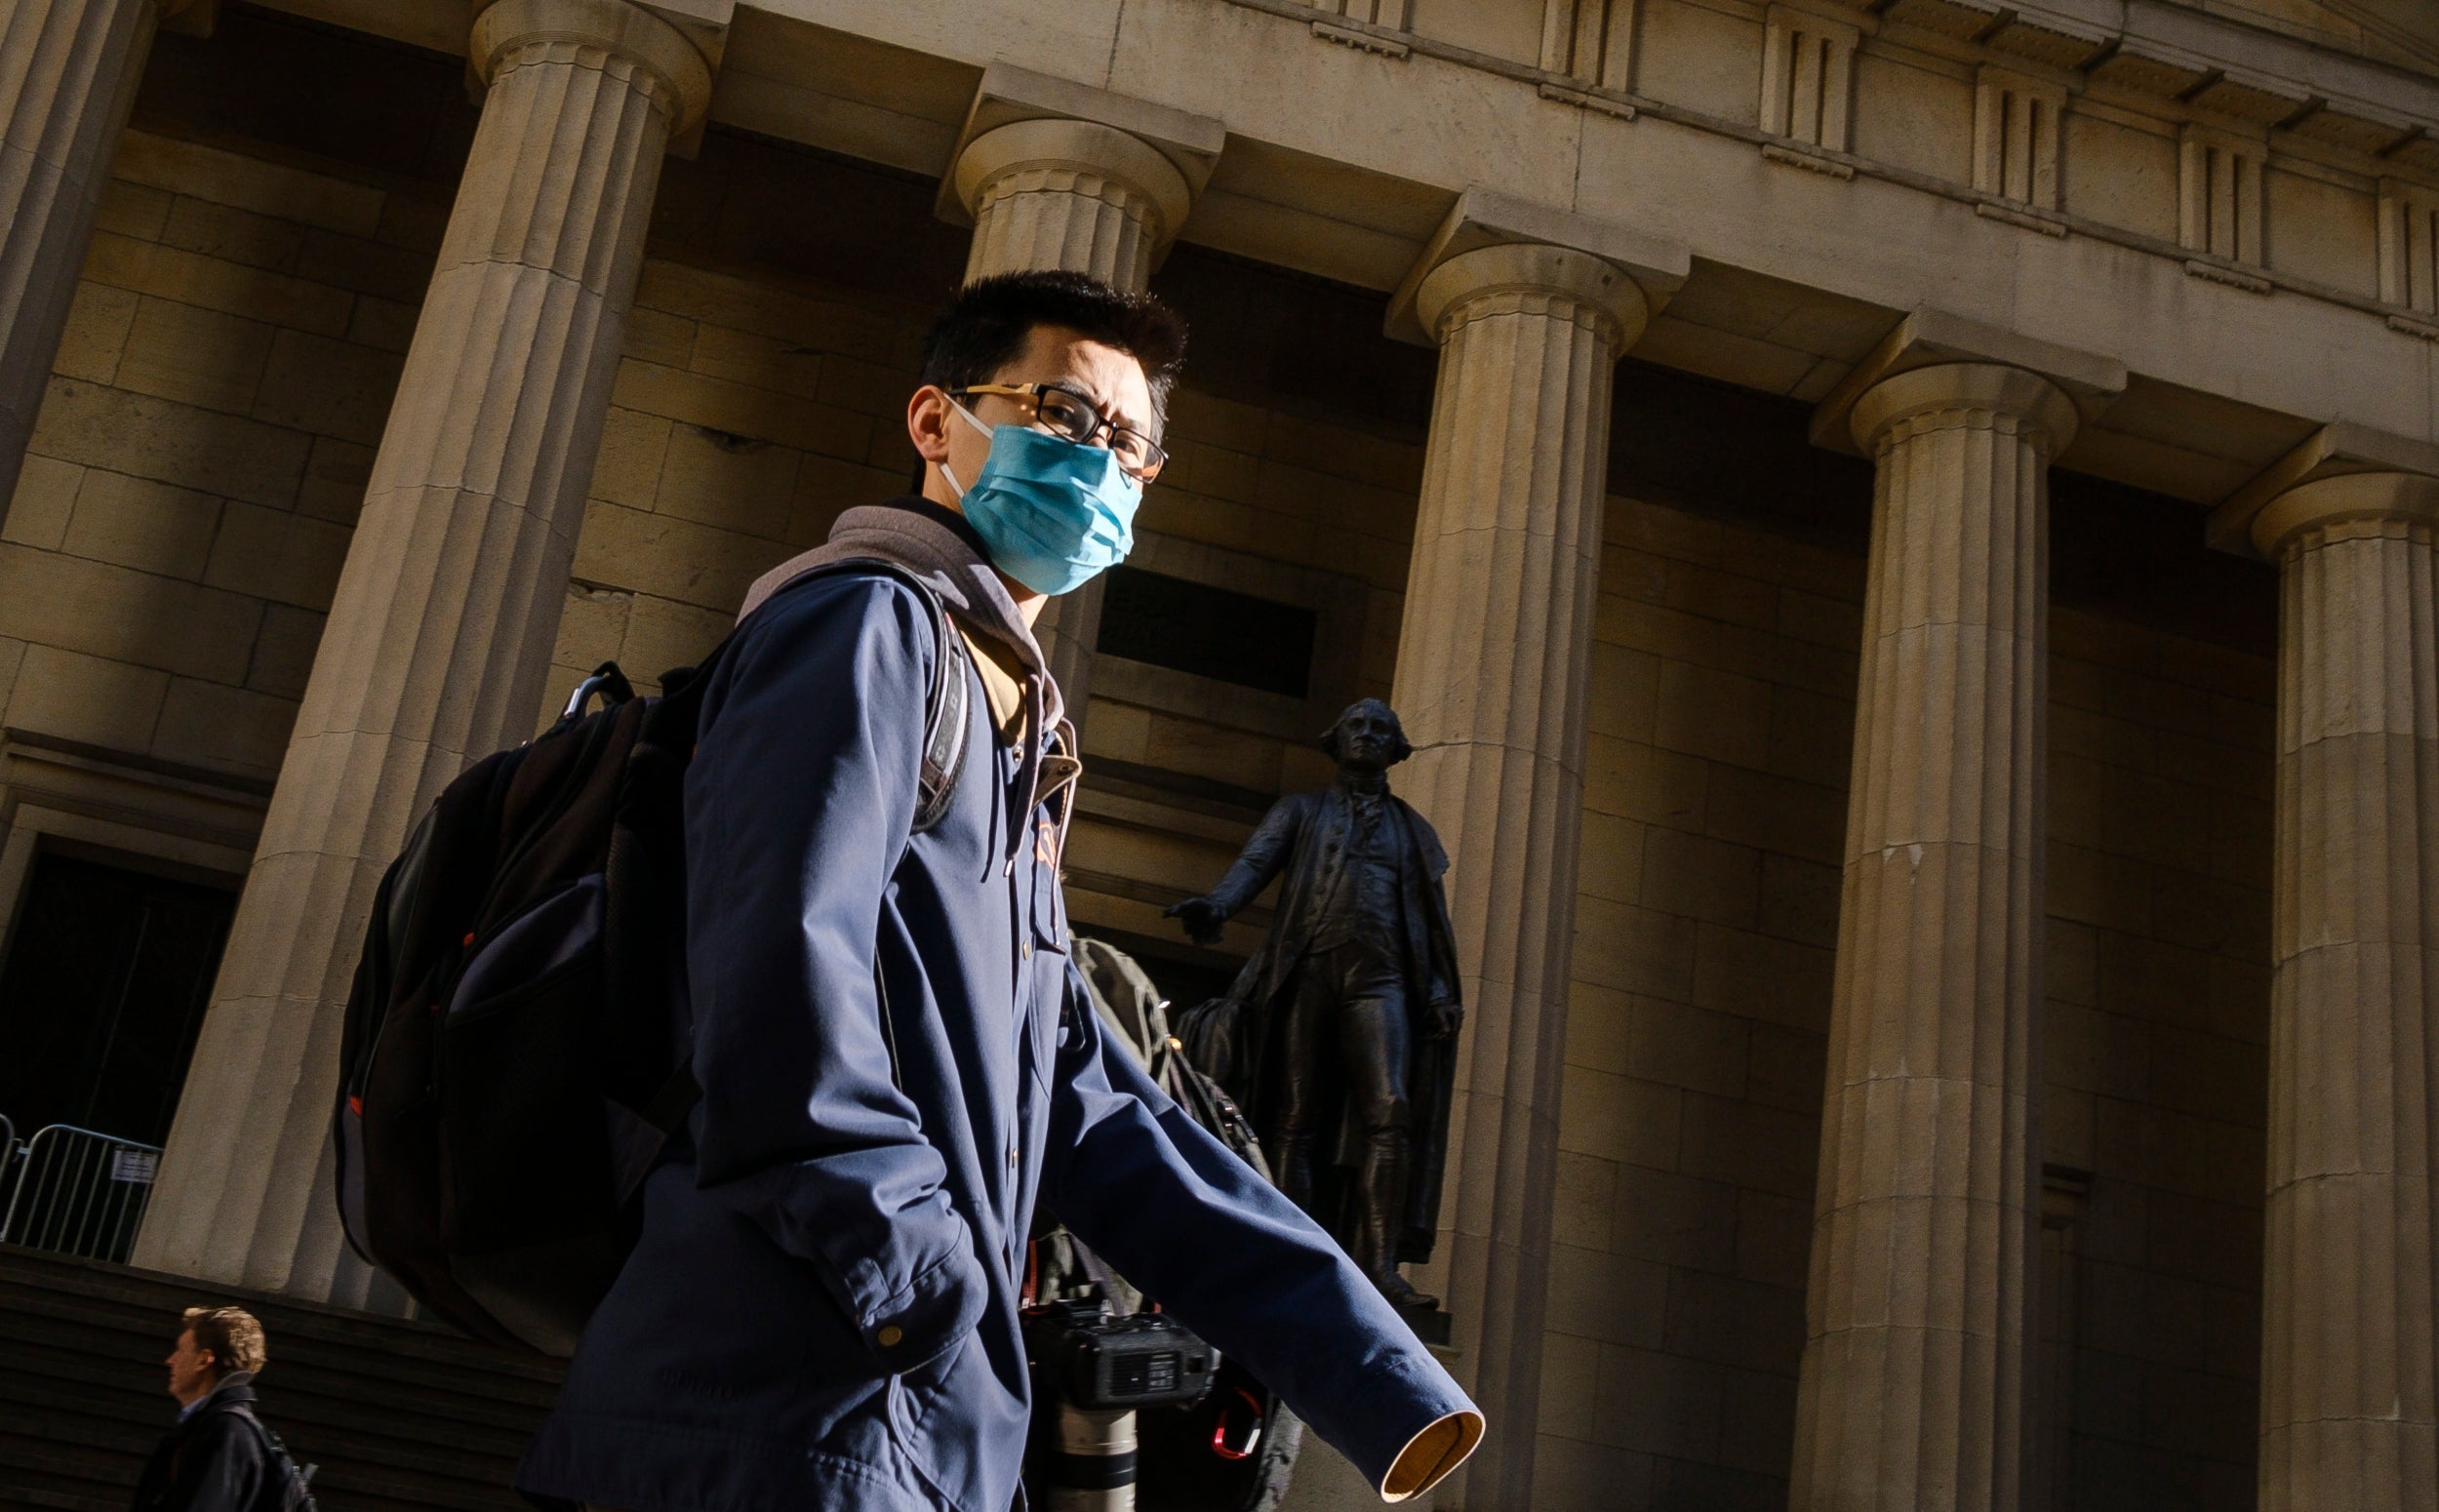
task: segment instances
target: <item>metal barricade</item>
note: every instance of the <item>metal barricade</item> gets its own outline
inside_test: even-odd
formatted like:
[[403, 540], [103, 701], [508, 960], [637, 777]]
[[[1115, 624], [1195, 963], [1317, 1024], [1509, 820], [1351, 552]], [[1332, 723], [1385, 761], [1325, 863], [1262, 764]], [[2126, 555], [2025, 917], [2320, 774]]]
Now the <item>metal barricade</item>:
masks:
[[[4, 1115], [0, 1115], [0, 1220], [4, 1218], [13, 1199], [19, 1173], [18, 1159], [21, 1151], [15, 1134], [14, 1123]], [[0, 1237], [5, 1235], [5, 1226], [0, 1224]]]
[[37, 1131], [25, 1144], [5, 1217], [0, 1217], [0, 1241], [77, 1256], [123, 1263], [127, 1257], [150, 1194], [160, 1152], [159, 1147], [69, 1126], [52, 1125]]

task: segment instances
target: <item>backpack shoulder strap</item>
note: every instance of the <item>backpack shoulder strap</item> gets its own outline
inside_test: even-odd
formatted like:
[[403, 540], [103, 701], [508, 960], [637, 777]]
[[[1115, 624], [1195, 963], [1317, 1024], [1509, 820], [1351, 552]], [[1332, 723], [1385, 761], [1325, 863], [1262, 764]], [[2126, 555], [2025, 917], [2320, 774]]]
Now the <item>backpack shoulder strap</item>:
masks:
[[[965, 641], [937, 592], [915, 574], [894, 562], [879, 557], [858, 557], [823, 564], [790, 578], [754, 610], [759, 615], [780, 595], [821, 577], [849, 573], [862, 573], [888, 577], [914, 591], [930, 614], [937, 651], [931, 687], [927, 695], [918, 801], [911, 832], [921, 834], [943, 818], [962, 773], [968, 741], [969, 656]], [[696, 669], [689, 685], [700, 687], [739, 634], [735, 629]]]
[[885, 576], [913, 590], [929, 612], [937, 650], [932, 684], [927, 696], [919, 793], [912, 832], [920, 835], [943, 818], [962, 772], [968, 739], [969, 656], [964, 640], [937, 592], [912, 572], [896, 563], [878, 557], [842, 559], [803, 575], [786, 585], [791, 588], [811, 578], [846, 572], [862, 572]]
[[316, 1505], [308, 1488], [319, 1466], [300, 1467], [282, 1440], [242, 1402], [220, 1410], [222, 1414], [239, 1418], [249, 1426], [264, 1453], [271, 1470], [264, 1491], [277, 1490], [279, 1499], [274, 1504], [283, 1507], [312, 1508]]
[[935, 593], [917, 582], [934, 615], [937, 652], [933, 686], [927, 704], [919, 799], [911, 832], [920, 834], [932, 828], [945, 816], [965, 762], [969, 735], [968, 704], [972, 679], [968, 676], [969, 654], [964, 637]]

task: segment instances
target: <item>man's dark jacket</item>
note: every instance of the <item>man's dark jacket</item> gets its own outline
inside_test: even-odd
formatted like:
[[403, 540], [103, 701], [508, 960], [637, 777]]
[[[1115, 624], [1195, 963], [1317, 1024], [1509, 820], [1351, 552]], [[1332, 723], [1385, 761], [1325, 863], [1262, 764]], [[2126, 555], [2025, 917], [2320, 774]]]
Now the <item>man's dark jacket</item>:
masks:
[[[980, 676], [970, 673], [968, 765], [941, 822], [913, 836], [923, 707], [938, 647], [929, 609], [902, 581], [850, 571], [796, 584], [750, 611], [706, 690], [700, 745], [686, 782], [693, 1067], [704, 1093], [675, 1156], [649, 1177], [639, 1245], [582, 1336], [555, 1411], [528, 1452], [517, 1485], [531, 1495], [650, 1512], [734, 1512], [769, 1508], [1007, 1512], [1016, 1496], [1031, 1404], [1018, 1300], [1036, 1200], [1183, 1323], [1255, 1371], [1377, 1485], [1411, 1437], [1470, 1402], [1323, 1231], [1159, 1093], [1100, 1026], [1072, 960], [1057, 868], [1065, 799], [1037, 776], [1060, 766], [1042, 732], [1058, 728], [1048, 678], [1033, 680], [1028, 738], [999, 739]], [[1042, 657], [1005, 591], [954, 522], [905, 506], [849, 511], [820, 556], [887, 554], [918, 572], [967, 626], [1037, 673]]]
[[247, 1420], [257, 1399], [251, 1387], [252, 1373], [232, 1373], [170, 1431], [147, 1461], [132, 1505], [134, 1512], [251, 1512], [278, 1471], [258, 1426]]
[[[1284, 870], [1274, 925], [1230, 990], [1228, 1001], [1236, 1006], [1225, 1084], [1258, 1131], [1268, 1131], [1285, 1067], [1275, 1042], [1296, 988], [1297, 971], [1323, 921], [1322, 908], [1338, 892], [1354, 835], [1353, 803], [1343, 785], [1289, 795], [1274, 803], [1210, 898], [1233, 915]], [[1427, 1263], [1434, 1248], [1455, 1072], [1456, 1040], [1426, 1037], [1430, 1005], [1460, 1002], [1457, 955], [1442, 884], [1449, 863], [1434, 830], [1409, 804], [1387, 792], [1380, 799], [1386, 837], [1397, 858], [1402, 929], [1397, 943], [1414, 1027], [1408, 1070], [1410, 1176], [1396, 1258], [1407, 1263]], [[1359, 1132], [1326, 1123], [1342, 1164], [1360, 1144]]]

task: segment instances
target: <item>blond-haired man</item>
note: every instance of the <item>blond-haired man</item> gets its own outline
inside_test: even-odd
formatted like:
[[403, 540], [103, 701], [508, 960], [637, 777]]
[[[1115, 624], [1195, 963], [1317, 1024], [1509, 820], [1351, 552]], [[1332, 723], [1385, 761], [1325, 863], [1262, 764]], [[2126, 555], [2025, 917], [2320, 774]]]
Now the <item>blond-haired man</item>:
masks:
[[260, 1322], [243, 1308], [187, 1307], [175, 1347], [167, 1359], [169, 1392], [180, 1407], [179, 1420], [147, 1462], [133, 1503], [135, 1512], [251, 1512], [291, 1506], [290, 1468], [284, 1452], [255, 1416], [252, 1381], [266, 1362], [265, 1334]]

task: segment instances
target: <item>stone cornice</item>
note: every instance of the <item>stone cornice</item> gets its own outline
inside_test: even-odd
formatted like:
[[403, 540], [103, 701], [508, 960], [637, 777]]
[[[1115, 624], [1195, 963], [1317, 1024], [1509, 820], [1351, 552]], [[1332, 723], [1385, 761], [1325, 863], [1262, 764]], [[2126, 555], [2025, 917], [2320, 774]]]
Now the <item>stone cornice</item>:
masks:
[[[2169, 59], [2180, 47], [2225, 37], [2227, 48], [2295, 59], [2296, 82], [2311, 86], [2315, 108], [2272, 135], [2272, 167], [2286, 150], [2346, 156], [2366, 181], [2384, 174], [2439, 183], [2439, 80], [2220, 18], [2146, 0], [2047, 0], [1985, 9], [2011, 18], [1977, 43], [1885, 20], [1864, 6], [1815, 0], [1821, 7], [1863, 19], [1868, 48], [1876, 35], [1895, 26], [1925, 46], [1939, 46], [1959, 58], [2045, 69], [2130, 108], [2150, 112], [2168, 128], [2196, 115], [2200, 107], [2158, 92], [2169, 84], [2145, 80], [2146, 89], [2096, 79], [2092, 69], [2111, 57]], [[1647, 118], [1763, 147], [1779, 141], [1752, 124], [1374, 23], [1331, 15], [1327, 25], [1402, 58], [1430, 59], [1515, 80], [1544, 99], [1622, 119]], [[2379, 318], [2407, 338], [2429, 334], [2375, 296], [2285, 269], [2226, 266], [2159, 237], [2069, 211], [2035, 215], [2024, 235], [2074, 236], [2230, 275], [2225, 281], [2258, 293], [2285, 293]], [[1959, 181], [1845, 152], [1807, 147], [1805, 157], [1841, 177], [1876, 180], [1973, 208], [1995, 221], [2016, 222], [2021, 206]], [[335, 7], [347, 24], [425, 46], [447, 46], [433, 19], [439, 0], [265, 0], [266, 5], [320, 17]], [[1308, 0], [1208, 0], [1281, 19], [1309, 33], [1318, 16]], [[939, 210], [953, 222], [966, 219], [950, 184], [942, 182]], [[1032, 73], [1055, 87], [1096, 97], [1107, 92]], [[1139, 99], [1133, 106], [1185, 119], [1205, 119]], [[730, 0], [666, 0], [672, 7], [734, 3]], [[824, 145], [817, 136], [780, 130], [777, 134]], [[1028, 71], [994, 63], [985, 76]], [[771, 0], [776, 14], [794, 14], [786, 0]], [[2216, 66], [2206, 63], [2186, 76], [2188, 85]], [[895, 28], [877, 27], [873, 38], [895, 38]], [[773, 122], [757, 117], [755, 130], [774, 131]]]
[[[2172, 113], [2181, 120], [2190, 106], [2224, 120], [2259, 122], [2263, 106], [2238, 92], [2287, 99], [2291, 104], [2262, 125], [2299, 126], [2318, 114], [2359, 112], [2374, 132], [2394, 125], [2402, 147], [2426, 132], [2434, 139], [2430, 172], [2439, 173], [2439, 80], [2153, 0], [2093, 0], [2084, 4], [1999, 4], [1994, 0], [1838, 0], [1821, 8], [1859, 18], [1875, 35], [1893, 11], [1907, 39], [1945, 38], [1960, 59], [2005, 64], [2037, 63], [2065, 76], [2105, 76], [2132, 92], [2179, 107]], [[1333, 15], [1330, 25], [1399, 48], [1401, 54], [1432, 57], [1540, 84], [1546, 83], [1694, 125], [1715, 119], [1623, 90], [1585, 86], [1581, 80], [1411, 32]], [[1307, 21], [1314, 16], [1308, 0], [1224, 0], [1228, 4]], [[1978, 29], [1922, 25], [1919, 19], [1935, 10], [1979, 14], [1984, 19]], [[2230, 86], [2223, 108], [2195, 100], [2224, 85]], [[2122, 20], [2101, 22], [2072, 14], [2084, 10]], [[2075, 58], [2088, 40], [2089, 56]]]
[[[2439, 82], [2204, 17], [2192, 18], [2234, 35], [2304, 49], [2339, 65], [2388, 81], [2379, 100], [2358, 101], [2327, 94], [2296, 123], [2296, 132], [2326, 147], [2336, 140], [2305, 130], [2312, 122], [2351, 119], [2344, 111], [2356, 111], [2367, 134], [2381, 138], [2387, 155], [2363, 154], [2364, 173], [2409, 169], [2439, 181]], [[1619, 89], [1585, 85], [1580, 79], [1405, 31], [1334, 15], [1328, 24], [1398, 47], [1398, 55], [1429, 58], [1532, 84], [1539, 95], [1628, 120], [1647, 118], [1752, 143], [1768, 152], [1784, 141], [1753, 124]], [[2176, 242], [2064, 210], [2041, 213], [2025, 234], [2077, 235], [2171, 260], [2201, 276], [2223, 272], [2223, 281], [2259, 294], [2285, 292], [2389, 320], [2398, 309], [2377, 298], [2279, 269], [2250, 265], [2196, 253]], [[1970, 206], [2001, 222], [2023, 213], [2020, 204], [1965, 183], [1841, 150], [1807, 144], [1801, 151], [1808, 164], [1839, 177], [1870, 179]], [[1302, 22], [1314, 20], [1308, 0], [1220, 0], [1229, 5]], [[2164, 121], [2192, 119], [2196, 110], [2153, 90], [2137, 91], [2167, 106]], [[2400, 90], [2417, 101], [2412, 111], [2392, 110], [2383, 100]], [[2147, 35], [2137, 42], [2138, 56], [2162, 54]], [[2108, 38], [2108, 57], [2124, 51], [2122, 32]], [[2211, 66], [2197, 63], [2187, 86], [2211, 74]], [[1991, 48], [1989, 61], [2005, 61], [2011, 55]], [[2391, 323], [2402, 335], [2420, 336], [2420, 331]], [[2108, 0], [2112, 9], [2122, 9], [2128, 0]], [[2165, 8], [2137, 4], [2144, 14]], [[2273, 147], [2290, 133], [2273, 134]], [[2164, 21], [2164, 31], [2185, 35]]]
[[0, 826], [21, 822], [24, 809], [35, 808], [158, 836], [175, 836], [225, 854], [187, 855], [220, 870], [240, 869], [258, 842], [272, 784], [265, 778], [67, 739], [45, 732], [13, 727], [0, 731]]

